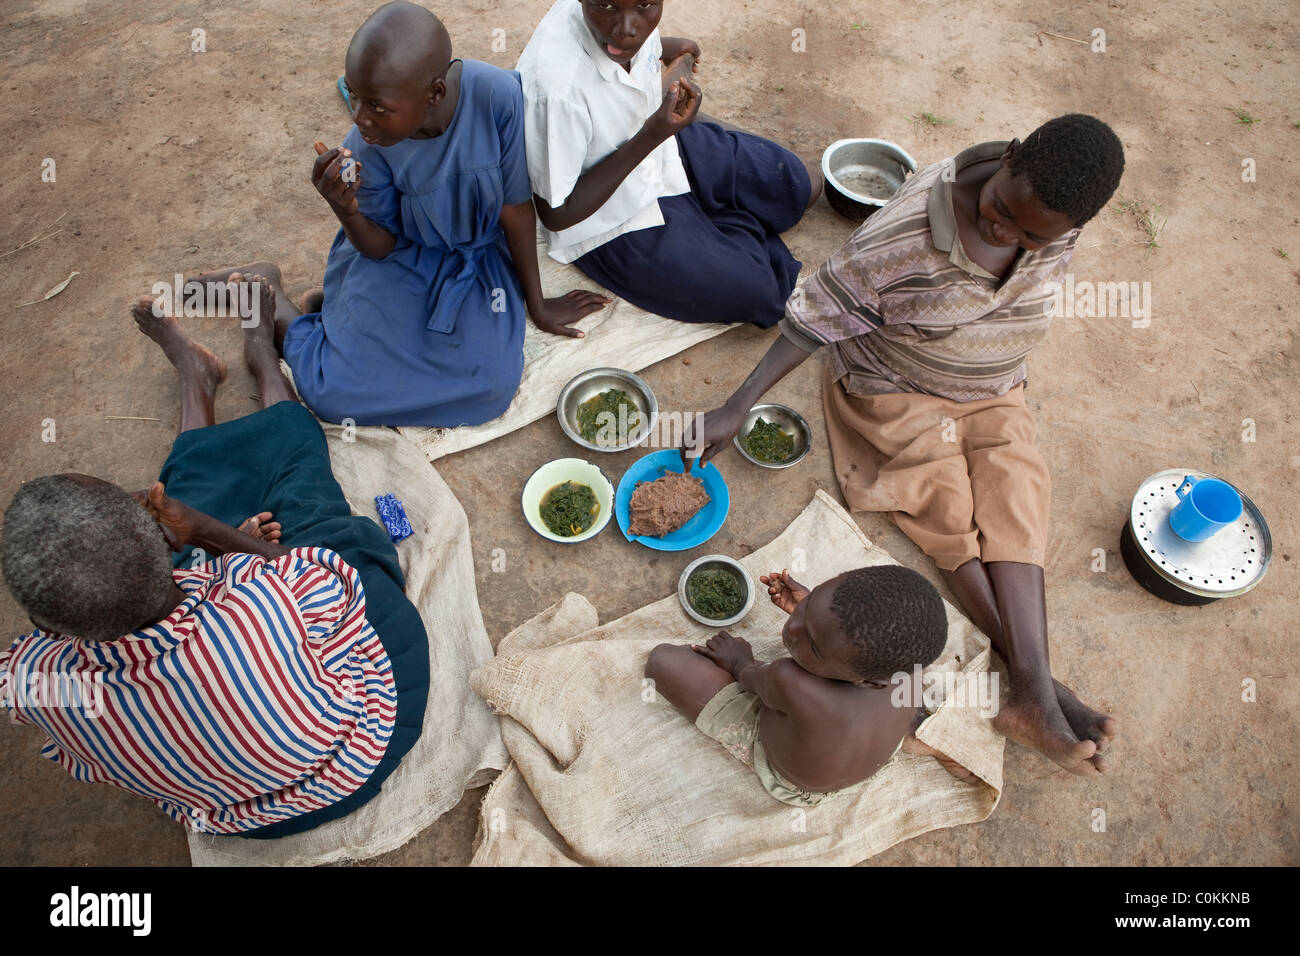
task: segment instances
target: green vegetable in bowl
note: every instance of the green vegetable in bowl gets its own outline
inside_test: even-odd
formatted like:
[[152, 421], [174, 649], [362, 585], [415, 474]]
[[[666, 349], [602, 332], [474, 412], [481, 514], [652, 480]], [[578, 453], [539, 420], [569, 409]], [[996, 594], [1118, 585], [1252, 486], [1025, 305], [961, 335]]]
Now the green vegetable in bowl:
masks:
[[754, 459], [771, 464], [782, 464], [792, 459], [795, 452], [794, 438], [783, 430], [778, 424], [767, 422], [760, 416], [754, 426], [741, 442], [746, 450]]
[[728, 619], [741, 612], [746, 600], [746, 591], [738, 577], [730, 571], [720, 568], [707, 568], [693, 573], [687, 581], [686, 590], [688, 603], [696, 612], [709, 619], [719, 621]]
[[557, 536], [573, 537], [583, 533], [591, 527], [599, 512], [599, 504], [590, 486], [567, 481], [554, 487], [543, 497], [540, 508], [540, 517], [550, 531]]
[[[625, 444], [630, 440], [632, 433], [641, 424], [641, 414], [639, 408], [626, 392], [618, 389], [609, 389], [580, 404], [577, 410], [578, 433], [588, 442], [602, 447]], [[616, 430], [627, 429], [627, 434], [619, 434]]]

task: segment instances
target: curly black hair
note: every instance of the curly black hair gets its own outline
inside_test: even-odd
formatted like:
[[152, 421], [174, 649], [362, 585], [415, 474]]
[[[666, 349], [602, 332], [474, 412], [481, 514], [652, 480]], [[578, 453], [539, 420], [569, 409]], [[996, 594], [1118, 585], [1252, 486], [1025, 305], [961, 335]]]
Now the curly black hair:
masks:
[[1110, 126], [1093, 116], [1075, 113], [1054, 118], [1033, 131], [1012, 154], [1009, 165], [1010, 175], [1026, 175], [1037, 198], [1046, 208], [1070, 217], [1077, 229], [1089, 221], [1105, 206], [1117, 187], [1124, 169], [1124, 154], [1121, 142]]
[[943, 602], [937, 590], [917, 572], [895, 565], [881, 565], [854, 570], [841, 577], [832, 594], [831, 609], [844, 633], [858, 651], [851, 664], [862, 680], [887, 680], [895, 673], [909, 671], [915, 664], [928, 665], [938, 657], [947, 641], [947, 621]]
[[156, 622], [167, 609], [172, 590], [170, 550], [157, 523], [129, 494], [112, 484], [85, 485], [68, 476], [58, 475], [32, 479], [19, 489], [5, 512], [0, 557], [5, 582], [13, 596], [39, 626], [61, 635], [93, 640], [115, 640], [139, 628]]

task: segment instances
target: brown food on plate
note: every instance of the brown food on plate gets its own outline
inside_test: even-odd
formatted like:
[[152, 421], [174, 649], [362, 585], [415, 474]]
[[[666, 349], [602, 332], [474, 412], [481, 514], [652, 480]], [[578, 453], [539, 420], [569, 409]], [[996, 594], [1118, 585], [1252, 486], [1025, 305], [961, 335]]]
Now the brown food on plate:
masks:
[[700, 479], [667, 471], [664, 476], [652, 482], [640, 482], [634, 491], [630, 503], [629, 533], [660, 538], [682, 527], [711, 500]]

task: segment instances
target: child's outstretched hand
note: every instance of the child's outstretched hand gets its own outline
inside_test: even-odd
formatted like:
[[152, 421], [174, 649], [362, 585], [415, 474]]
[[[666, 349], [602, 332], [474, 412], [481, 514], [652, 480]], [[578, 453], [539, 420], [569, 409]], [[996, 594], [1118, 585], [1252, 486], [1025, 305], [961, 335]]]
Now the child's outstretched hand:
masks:
[[579, 289], [575, 289], [560, 297], [544, 299], [540, 313], [534, 311], [533, 320], [537, 327], [543, 331], [556, 335], [579, 338], [585, 337], [585, 333], [570, 326], [585, 317], [604, 308], [611, 300], [597, 293]]
[[315, 141], [314, 146], [317, 156], [312, 173], [312, 184], [340, 217], [355, 214], [358, 210], [357, 192], [361, 184], [361, 163], [352, 158], [351, 151], [337, 147], [329, 150], [321, 141]]
[[742, 668], [754, 660], [751, 646], [745, 639], [734, 636], [725, 631], [720, 631], [708, 640], [704, 646], [692, 645], [692, 650], [706, 657], [716, 665], [736, 676]]
[[788, 570], [784, 570], [760, 576], [760, 582], [768, 587], [768, 592], [773, 603], [788, 614], [792, 613], [797, 605], [807, 598], [810, 592], [807, 588], [796, 581], [789, 575]]

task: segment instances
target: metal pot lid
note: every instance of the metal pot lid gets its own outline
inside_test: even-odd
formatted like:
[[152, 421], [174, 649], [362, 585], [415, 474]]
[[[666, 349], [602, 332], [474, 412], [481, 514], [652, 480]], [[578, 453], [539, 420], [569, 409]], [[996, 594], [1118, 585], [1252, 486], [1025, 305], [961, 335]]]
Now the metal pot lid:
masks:
[[1271, 560], [1271, 537], [1265, 520], [1253, 502], [1238, 489], [1243, 505], [1242, 514], [1235, 523], [1224, 527], [1204, 542], [1189, 542], [1178, 536], [1169, 525], [1168, 516], [1180, 500], [1175, 493], [1186, 475], [1202, 478], [1217, 477], [1194, 468], [1164, 470], [1143, 481], [1132, 502], [1130, 518], [1135, 540], [1139, 550], [1153, 570], [1170, 583], [1190, 593], [1213, 598], [1236, 596], [1254, 588], [1263, 577]]

